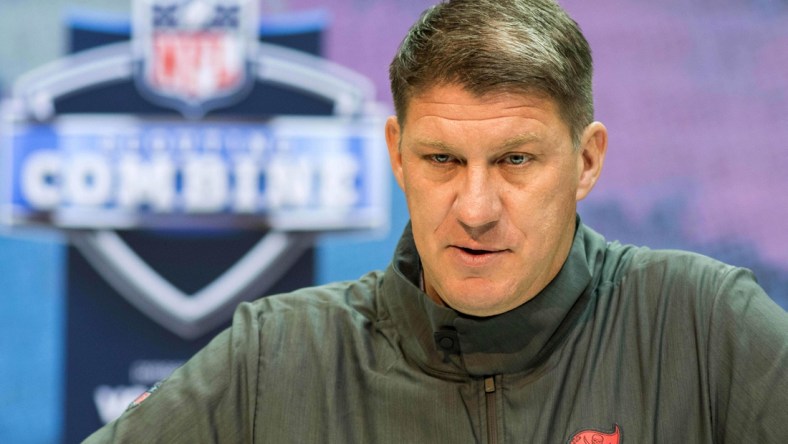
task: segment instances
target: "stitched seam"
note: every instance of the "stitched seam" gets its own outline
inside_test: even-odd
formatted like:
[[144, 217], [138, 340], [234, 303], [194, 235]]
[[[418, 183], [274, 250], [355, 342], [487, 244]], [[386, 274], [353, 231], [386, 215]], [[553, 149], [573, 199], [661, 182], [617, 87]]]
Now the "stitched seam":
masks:
[[259, 336], [263, 333], [259, 327], [259, 317], [258, 320], [258, 340], [257, 359], [255, 383], [255, 396], [253, 414], [253, 418], [251, 434], [251, 442], [254, 443], [256, 438], [256, 433], [258, 414], [258, 407], [260, 403], [260, 372], [262, 356], [262, 338]]

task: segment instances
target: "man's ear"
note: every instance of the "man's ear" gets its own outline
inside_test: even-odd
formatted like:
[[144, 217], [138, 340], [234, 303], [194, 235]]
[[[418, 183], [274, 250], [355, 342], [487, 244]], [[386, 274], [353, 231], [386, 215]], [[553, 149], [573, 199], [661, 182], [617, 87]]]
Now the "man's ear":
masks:
[[396, 116], [391, 116], [386, 120], [385, 131], [385, 135], [392, 171], [401, 189], [404, 190], [404, 186], [402, 164], [402, 157], [400, 149], [401, 129]]
[[600, 176], [606, 153], [608, 140], [606, 127], [601, 122], [593, 122], [585, 128], [581, 137], [581, 143], [579, 149], [578, 168], [579, 178], [576, 196], [576, 200], [579, 201], [586, 197], [592, 189]]

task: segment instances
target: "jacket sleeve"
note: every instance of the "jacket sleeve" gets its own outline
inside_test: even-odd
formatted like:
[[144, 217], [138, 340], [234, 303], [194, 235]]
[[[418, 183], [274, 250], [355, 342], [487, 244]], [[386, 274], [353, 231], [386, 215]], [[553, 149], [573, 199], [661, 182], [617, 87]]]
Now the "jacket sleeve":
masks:
[[121, 416], [86, 439], [85, 443], [137, 443], [252, 442], [256, 400], [259, 351], [259, 322], [252, 304], [241, 304], [234, 316], [233, 325], [215, 338], [203, 349], [159, 385], [144, 401], [129, 409]]
[[713, 304], [709, 329], [709, 347], [710, 393], [712, 409], [712, 423], [715, 429], [715, 443], [740, 443], [745, 442], [774, 443], [783, 442], [788, 436], [788, 419], [785, 413], [788, 409], [788, 314], [767, 296], [748, 271], [743, 269], [732, 269], [723, 278]]

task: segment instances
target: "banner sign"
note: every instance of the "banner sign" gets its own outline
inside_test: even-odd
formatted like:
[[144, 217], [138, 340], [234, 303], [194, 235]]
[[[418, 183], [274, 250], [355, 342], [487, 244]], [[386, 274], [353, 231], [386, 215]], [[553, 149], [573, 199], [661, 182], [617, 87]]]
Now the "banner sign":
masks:
[[189, 226], [260, 227], [263, 219], [270, 228], [280, 230], [323, 230], [371, 228], [385, 224], [387, 215], [381, 202], [385, 202], [385, 148], [379, 135], [382, 121], [375, 119], [356, 120], [326, 117], [276, 117], [264, 123], [220, 122], [154, 121], [131, 117], [93, 116], [59, 117], [54, 123], [19, 125], [5, 135], [5, 177], [14, 178], [2, 201], [11, 203], [4, 207], [5, 218], [15, 223], [42, 222], [63, 228], [112, 228]]

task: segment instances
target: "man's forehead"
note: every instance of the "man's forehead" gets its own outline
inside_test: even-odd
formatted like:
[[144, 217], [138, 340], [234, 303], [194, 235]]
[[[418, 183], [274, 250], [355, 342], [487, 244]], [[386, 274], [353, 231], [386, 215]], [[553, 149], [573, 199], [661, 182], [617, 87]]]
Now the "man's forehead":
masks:
[[542, 95], [536, 95], [514, 91], [498, 91], [482, 94], [477, 94], [456, 85], [434, 87], [421, 93], [410, 100], [404, 122], [400, 117], [399, 122], [402, 127], [416, 125], [428, 128], [440, 121], [459, 122], [477, 122], [481, 124], [503, 125], [501, 119], [537, 120], [548, 126], [564, 123], [558, 111], [558, 107], [553, 100]]
[[420, 114], [434, 112], [445, 113], [458, 120], [483, 118], [485, 113], [496, 109], [505, 113], [515, 114], [518, 108], [529, 108], [542, 111], [560, 117], [558, 104], [553, 98], [543, 92], [511, 88], [504, 88], [480, 92], [475, 91], [460, 84], [439, 84], [418, 91], [408, 100], [404, 116], [398, 116], [399, 123], [404, 127], [407, 123], [424, 116]]
[[552, 106], [556, 106], [556, 101], [549, 95], [541, 91], [525, 88], [501, 88], [478, 91], [459, 83], [440, 83], [415, 91], [409, 99], [408, 104], [416, 102], [457, 103], [492, 103], [507, 100], [515, 100], [536, 105], [541, 103], [550, 102]]

